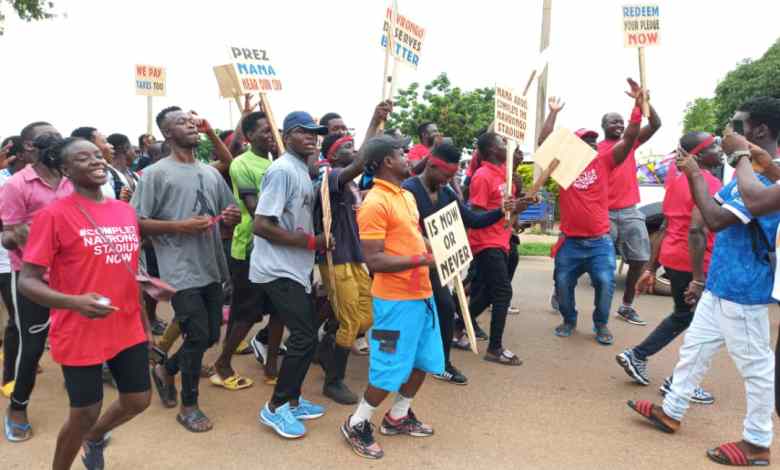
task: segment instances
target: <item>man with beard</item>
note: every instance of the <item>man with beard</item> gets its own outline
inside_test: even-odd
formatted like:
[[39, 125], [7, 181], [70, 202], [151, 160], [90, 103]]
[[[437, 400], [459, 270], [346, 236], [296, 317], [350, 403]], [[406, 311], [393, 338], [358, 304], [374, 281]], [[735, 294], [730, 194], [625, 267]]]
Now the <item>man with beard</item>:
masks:
[[211, 430], [214, 425], [198, 406], [198, 384], [204, 352], [219, 340], [222, 317], [223, 290], [222, 282], [229, 278], [216, 223], [221, 221], [233, 226], [241, 219], [232, 194], [218, 170], [195, 159], [195, 151], [199, 142], [199, 119], [177, 107], [168, 107], [157, 115], [157, 124], [172, 149], [172, 155], [145, 169], [131, 202], [136, 209], [142, 233], [151, 237], [158, 261], [161, 278], [177, 290], [171, 301], [174, 312], [174, 319], [180, 326], [185, 339], [179, 350], [162, 364], [155, 366], [152, 376], [164, 406], [171, 408], [177, 405], [174, 377], [179, 371], [182, 375], [181, 406], [176, 420], [190, 432], [203, 432]]

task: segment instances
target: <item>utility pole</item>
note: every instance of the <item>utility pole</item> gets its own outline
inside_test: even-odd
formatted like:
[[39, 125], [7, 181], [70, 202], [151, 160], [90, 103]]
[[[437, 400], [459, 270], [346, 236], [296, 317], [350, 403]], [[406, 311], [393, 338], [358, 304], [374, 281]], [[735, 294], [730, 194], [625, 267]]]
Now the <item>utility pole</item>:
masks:
[[[536, 107], [537, 105], [536, 120], [534, 149], [538, 148], [538, 142], [546, 116], [547, 102], [548, 65], [546, 64], [538, 79], [537, 100]], [[540, 54], [549, 46], [550, 38], [551, 14], [552, 0], [544, 0], [542, 22], [540, 48]], [[535, 177], [542, 169], [535, 165]]]

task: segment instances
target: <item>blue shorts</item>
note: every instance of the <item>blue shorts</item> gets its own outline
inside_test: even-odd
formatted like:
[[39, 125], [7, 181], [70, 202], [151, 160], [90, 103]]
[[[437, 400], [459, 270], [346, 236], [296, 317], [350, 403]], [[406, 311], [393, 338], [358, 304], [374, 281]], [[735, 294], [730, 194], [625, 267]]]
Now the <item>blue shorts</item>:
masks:
[[435, 303], [433, 297], [420, 300], [386, 300], [373, 297], [373, 324], [369, 336], [370, 353], [369, 360], [369, 383], [373, 386], [389, 392], [397, 392], [403, 384], [407, 382], [413, 369], [417, 369], [434, 374], [444, 373], [444, 355]]

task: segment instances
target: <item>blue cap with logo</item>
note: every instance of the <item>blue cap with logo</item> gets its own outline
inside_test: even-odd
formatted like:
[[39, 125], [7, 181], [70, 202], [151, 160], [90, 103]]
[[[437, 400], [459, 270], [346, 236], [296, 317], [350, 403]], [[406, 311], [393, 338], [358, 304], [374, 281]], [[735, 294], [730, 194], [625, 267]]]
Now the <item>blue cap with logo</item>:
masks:
[[306, 130], [311, 131], [319, 135], [327, 135], [327, 127], [318, 125], [310, 114], [304, 111], [295, 111], [288, 114], [284, 120], [283, 125], [283, 133], [287, 134], [293, 130], [298, 128], [302, 128]]

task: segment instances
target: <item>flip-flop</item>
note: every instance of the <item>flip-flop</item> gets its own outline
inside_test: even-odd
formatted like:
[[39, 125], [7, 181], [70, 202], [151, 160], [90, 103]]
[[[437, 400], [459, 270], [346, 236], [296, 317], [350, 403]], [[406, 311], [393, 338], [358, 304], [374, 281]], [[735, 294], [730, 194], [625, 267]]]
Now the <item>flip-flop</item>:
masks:
[[497, 356], [489, 352], [485, 353], [484, 360], [508, 366], [520, 366], [524, 363], [519, 359], [519, 357], [507, 349], [503, 349], [500, 355]]
[[273, 377], [265, 376], [264, 382], [266, 385], [270, 385], [274, 386], [278, 383], [278, 379], [277, 377]]
[[151, 373], [152, 379], [161, 401], [165, 408], [173, 408], [177, 406], [177, 392], [174, 384], [168, 385], [159, 377], [154, 368], [152, 368]]
[[[4, 432], [6, 440], [16, 443], [25, 441], [29, 440], [32, 436], [32, 429], [30, 424], [19, 424], [12, 421], [10, 419], [6, 414], [4, 417]], [[18, 437], [13, 434], [15, 430], [21, 431], [24, 433], [22, 437]]]
[[205, 429], [198, 429], [195, 425], [209, 419], [206, 416], [200, 409], [196, 409], [190, 414], [186, 416], [183, 416], [179, 413], [177, 413], [176, 419], [184, 428], [191, 432], [196, 433], [200, 433], [207, 432], [213, 429], [213, 424], [209, 427]]
[[249, 344], [244, 340], [242, 340], [234, 352], [234, 355], [245, 355], [252, 354], [252, 350]]
[[738, 447], [736, 442], [719, 445], [717, 448], [707, 450], [707, 456], [713, 461], [720, 464], [730, 466], [742, 466], [746, 467], [753, 466], [769, 466], [769, 459], [749, 459], [742, 449]]
[[627, 403], [628, 407], [635, 411], [655, 426], [655, 427], [663, 432], [671, 434], [677, 431], [672, 428], [651, 413], [654, 406], [652, 402], [648, 400], [640, 400], [636, 401], [630, 400]]
[[214, 385], [222, 387], [228, 390], [235, 391], [245, 389], [251, 387], [254, 383], [251, 379], [235, 374], [222, 380], [218, 373], [213, 375], [209, 378], [210, 382]]

